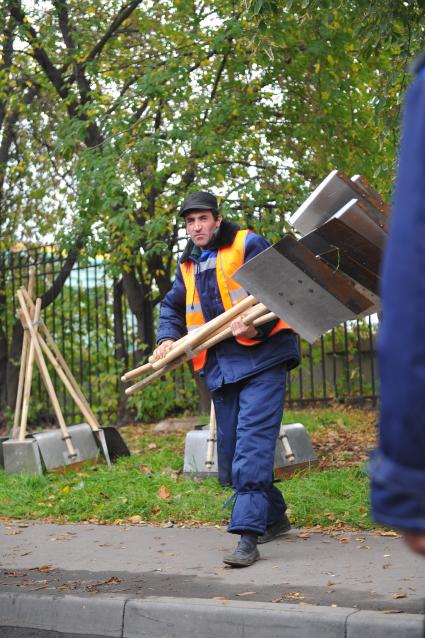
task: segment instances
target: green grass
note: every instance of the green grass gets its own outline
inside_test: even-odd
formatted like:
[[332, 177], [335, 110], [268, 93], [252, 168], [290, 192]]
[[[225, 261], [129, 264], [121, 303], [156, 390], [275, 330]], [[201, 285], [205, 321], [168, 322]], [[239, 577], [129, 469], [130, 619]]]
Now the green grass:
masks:
[[[161, 435], [145, 432], [139, 438], [130, 438], [134, 454], [114, 464], [110, 470], [104, 465], [88, 465], [76, 470], [69, 470], [64, 474], [49, 474], [42, 476], [8, 475], [0, 471], [0, 512], [2, 517], [29, 519], [44, 519], [74, 522], [93, 520], [108, 522], [124, 521], [133, 516], [140, 516], [143, 521], [154, 523], [172, 521], [176, 523], [224, 524], [228, 518], [229, 510], [221, 508], [233, 491], [221, 487], [215, 479], [198, 480], [180, 475], [183, 463], [184, 434]], [[295, 526], [332, 525], [345, 525], [363, 529], [370, 529], [376, 527], [368, 515], [368, 478], [360, 465], [331, 471], [320, 471], [313, 469], [296, 474], [276, 485], [283, 490], [290, 510], [291, 520]], [[305, 411], [287, 414], [286, 421], [302, 421], [310, 431], [322, 428], [328, 423], [335, 423], [335, 411]], [[347, 418], [347, 423], [342, 427], [355, 427], [354, 419]]]

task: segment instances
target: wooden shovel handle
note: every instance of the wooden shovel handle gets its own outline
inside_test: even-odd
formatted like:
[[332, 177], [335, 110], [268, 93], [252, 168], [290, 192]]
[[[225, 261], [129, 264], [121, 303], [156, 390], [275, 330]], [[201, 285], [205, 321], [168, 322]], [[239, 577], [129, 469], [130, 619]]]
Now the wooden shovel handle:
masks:
[[[24, 329], [24, 333], [23, 338], [21, 354], [20, 368], [14, 416], [14, 422], [11, 435], [12, 439], [16, 439], [18, 436], [20, 420], [20, 416], [22, 407], [23, 393], [25, 381], [25, 373], [30, 342], [27, 330]], [[29, 271], [28, 288], [28, 294], [32, 302], [32, 297], [35, 287], [35, 270], [32, 266]], [[34, 307], [30, 314], [32, 319], [34, 315]]]
[[[19, 441], [24, 441], [26, 436], [26, 432], [29, 406], [32, 381], [33, 367], [35, 356], [35, 345], [32, 339], [28, 335], [28, 354], [26, 360], [24, 390], [23, 388], [22, 409], [20, 422]], [[30, 334], [27, 332], [32, 330], [35, 335], [36, 333], [38, 320], [39, 320], [41, 308], [41, 299], [37, 299], [33, 318], [35, 326], [33, 328], [32, 320], [28, 312], [25, 318], [24, 329], [26, 328], [27, 335]], [[18, 292], [18, 299], [19, 297], [19, 290]]]
[[211, 401], [210, 417], [209, 426], [209, 434], [207, 444], [207, 450], [205, 464], [208, 470], [210, 470], [213, 464], [215, 443], [217, 439], [217, 430], [216, 417], [214, 405], [213, 401]]

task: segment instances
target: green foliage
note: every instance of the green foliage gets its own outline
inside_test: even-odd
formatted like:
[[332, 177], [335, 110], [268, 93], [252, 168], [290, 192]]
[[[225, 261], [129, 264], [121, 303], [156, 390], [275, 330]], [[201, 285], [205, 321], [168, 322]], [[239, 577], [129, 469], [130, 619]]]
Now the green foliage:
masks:
[[129, 407], [135, 410], [135, 416], [138, 421], [147, 422], [160, 420], [168, 416], [176, 416], [183, 413], [190, 414], [196, 413], [198, 404], [196, 384], [190, 371], [188, 366], [185, 366], [180, 369], [173, 372], [169, 373], [157, 381], [147, 386], [142, 392], [132, 395], [129, 400]]
[[[50, 232], [68, 238], [83, 221], [93, 251], [111, 252], [113, 262], [138, 264], [156, 274], [151, 258], [159, 240], [172, 249], [176, 236], [173, 228], [176, 208], [188, 188], [218, 188], [227, 209], [273, 239], [282, 234], [286, 215], [301, 201], [306, 185], [317, 182], [334, 166], [349, 172], [362, 172], [388, 196], [396, 138], [392, 137], [401, 90], [405, 84], [405, 60], [422, 46], [421, 3], [367, 3], [362, 0], [341, 4], [314, 1], [244, 0], [238, 6], [227, 0], [190, 3], [166, 0], [139, 5], [92, 56], [93, 48], [118, 14], [118, 3], [95, 0], [88, 5], [69, 0], [64, 29], [70, 32], [66, 38], [58, 27], [58, 7], [33, 6], [22, 22], [15, 15], [14, 32], [28, 47], [14, 52], [14, 80], [4, 67], [0, 79], [8, 108], [18, 107], [19, 152], [9, 160], [8, 181], [10, 241]], [[35, 55], [37, 45], [58, 71], [57, 81]], [[37, 95], [27, 105], [23, 88], [36, 85]], [[74, 68], [80, 70], [81, 83], [74, 82]], [[161, 254], [162, 268], [168, 261]], [[37, 34], [35, 43], [29, 27]], [[143, 260], [137, 251], [144, 248]]]

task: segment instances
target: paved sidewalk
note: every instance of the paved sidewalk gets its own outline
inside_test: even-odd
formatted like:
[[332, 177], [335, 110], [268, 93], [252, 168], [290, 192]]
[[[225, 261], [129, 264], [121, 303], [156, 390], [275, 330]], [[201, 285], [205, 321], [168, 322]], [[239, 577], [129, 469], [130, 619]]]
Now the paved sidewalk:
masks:
[[[5, 636], [25, 636], [10, 628], [31, 626], [79, 635], [156, 636], [251, 636], [292, 636], [391, 637], [422, 636], [425, 589], [425, 561], [408, 551], [399, 538], [359, 532], [333, 536], [296, 529], [274, 542], [260, 546], [261, 560], [249, 568], [239, 569], [225, 567], [221, 561], [223, 554], [233, 547], [237, 538], [218, 528], [166, 528], [143, 526], [61, 525], [14, 522], [0, 525], [0, 626], [9, 626]], [[71, 611], [83, 604], [91, 620], [80, 630]], [[152, 628], [139, 633], [137, 629], [142, 619], [151, 618]], [[277, 626], [284, 627], [286, 620], [293, 629], [288, 633], [275, 632]], [[192, 620], [204, 614], [206, 619], [202, 626]], [[216, 633], [218, 620], [223, 633]], [[314, 633], [323, 621], [323, 631]], [[68, 608], [72, 620], [66, 621]], [[249, 628], [244, 621], [250, 617]]]

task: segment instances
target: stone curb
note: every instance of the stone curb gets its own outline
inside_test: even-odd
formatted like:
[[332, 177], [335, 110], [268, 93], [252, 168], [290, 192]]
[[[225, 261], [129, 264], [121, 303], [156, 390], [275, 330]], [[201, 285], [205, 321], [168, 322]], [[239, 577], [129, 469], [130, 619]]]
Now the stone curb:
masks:
[[86, 597], [75, 595], [55, 595], [0, 592], [0, 635], [3, 628], [24, 628], [59, 632], [73, 636], [90, 636], [120, 638], [173, 638], [178, 635], [187, 638], [216, 638], [221, 635], [230, 638], [269, 638], [287, 637], [296, 638], [315, 638], [319, 636], [329, 638], [398, 638], [403, 635], [412, 638], [424, 638], [424, 616], [417, 614], [388, 614], [377, 611], [362, 611], [352, 608], [291, 604], [202, 599], [152, 598], [137, 599], [121, 596], [106, 596]]

